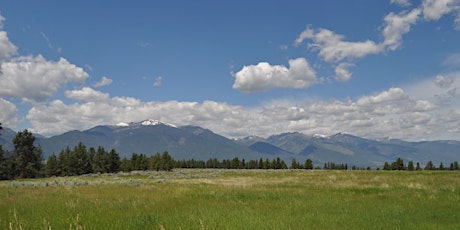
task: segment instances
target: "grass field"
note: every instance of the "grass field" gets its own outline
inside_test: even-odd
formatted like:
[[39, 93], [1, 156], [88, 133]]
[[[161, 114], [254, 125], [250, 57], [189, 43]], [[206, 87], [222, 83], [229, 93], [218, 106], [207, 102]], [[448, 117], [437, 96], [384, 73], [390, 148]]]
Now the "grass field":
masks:
[[171, 172], [140, 172], [29, 180], [0, 181], [0, 229], [460, 229], [460, 171], [425, 171], [419, 172], [397, 171], [338, 171], [316, 170], [310, 171], [270, 170], [189, 170], [178, 169]]

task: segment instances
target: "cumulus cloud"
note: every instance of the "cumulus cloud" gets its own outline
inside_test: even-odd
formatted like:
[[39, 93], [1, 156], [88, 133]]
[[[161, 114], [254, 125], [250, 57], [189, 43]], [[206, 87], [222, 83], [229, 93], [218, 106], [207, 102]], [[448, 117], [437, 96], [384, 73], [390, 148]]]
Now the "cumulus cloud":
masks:
[[335, 69], [335, 79], [342, 82], [345, 82], [350, 80], [352, 76], [352, 74], [348, 69], [348, 68], [353, 66], [353, 64], [347, 63], [340, 63]]
[[26, 101], [44, 101], [50, 97], [61, 87], [70, 82], [83, 82], [89, 76], [83, 69], [73, 64], [69, 63], [66, 59], [62, 58], [56, 62], [47, 60], [40, 55], [35, 57], [29, 56], [14, 58], [5, 62], [1, 63], [2, 75], [0, 75], [0, 96], [6, 96], [18, 98], [21, 98]]
[[390, 0], [390, 3], [399, 5], [405, 7], [411, 6], [411, 4], [409, 0]]
[[437, 86], [441, 88], [449, 88], [452, 84], [454, 81], [453, 79], [445, 77], [441, 75], [438, 75], [436, 76], [434, 81]]
[[[308, 39], [307, 47], [313, 51], [318, 52], [318, 56], [326, 62], [334, 63], [335, 67], [335, 79], [338, 81], [349, 81], [352, 75], [348, 68], [352, 66], [351, 61], [373, 54], [378, 54], [387, 51], [394, 51], [401, 47], [403, 40], [403, 35], [408, 33], [413, 25], [417, 24], [422, 15], [427, 20], [437, 20], [446, 14], [456, 12], [457, 15], [455, 21], [456, 25], [460, 30], [460, 0], [424, 0], [421, 5], [410, 10], [405, 10], [398, 13], [392, 12], [385, 16], [384, 20], [382, 33], [383, 41], [379, 42], [373, 41], [369, 39], [362, 41], [346, 41], [345, 36], [324, 28], [314, 29], [309, 26], [303, 31], [298, 36], [294, 41], [294, 46], [298, 46]], [[243, 89], [246, 84], [250, 86], [249, 93], [253, 88], [257, 91], [264, 90], [272, 87], [270, 82], [276, 81], [277, 77], [287, 72], [287, 68], [283, 66], [271, 66], [265, 62], [261, 62], [256, 65], [245, 66], [240, 72], [236, 80], [242, 80], [238, 82], [235, 81], [234, 88], [239, 89]], [[391, 4], [397, 4], [406, 7], [412, 6], [409, 0], [391, 0]], [[259, 82], [263, 83], [258, 90], [253, 83]], [[242, 74], [250, 74], [257, 77], [250, 78]], [[281, 87], [293, 87], [292, 83]], [[312, 73], [315, 70], [311, 69]]]
[[459, 10], [460, 5], [460, 1], [456, 0], [424, 0], [421, 7], [422, 7], [424, 19], [429, 20], [436, 20], [440, 19], [443, 15], [450, 13], [455, 10]]
[[98, 87], [105, 86], [112, 84], [113, 80], [105, 76], [103, 76], [101, 80], [93, 85], [94, 87]]
[[4, 127], [5, 126], [8, 127], [13, 128], [16, 126], [17, 122], [17, 107], [12, 103], [2, 98], [0, 98], [0, 111], [2, 111], [0, 114], [0, 121]]
[[85, 87], [80, 90], [69, 90], [65, 92], [66, 97], [73, 99], [90, 102], [99, 101], [105, 101], [109, 99], [109, 94], [100, 92], [93, 89], [89, 87]]
[[244, 66], [241, 70], [234, 74], [235, 80], [233, 88], [243, 92], [249, 92], [264, 91], [273, 88], [306, 88], [317, 82], [316, 73], [310, 66], [306, 59], [302, 58], [298, 58], [289, 60], [289, 68], [282, 65], [271, 65], [266, 62], [261, 62], [256, 65]]
[[407, 97], [404, 92], [401, 88], [391, 88], [387, 91], [382, 92], [375, 96], [365, 96], [360, 98], [357, 102], [358, 105], [364, 106], [382, 103], [389, 102], [393, 102], [401, 100], [403, 100]]
[[395, 138], [410, 139], [424, 139], [442, 134], [448, 129], [452, 130], [452, 135], [460, 136], [449, 127], [460, 125], [460, 113], [433, 102], [433, 95], [429, 101], [410, 96], [403, 88], [393, 88], [371, 95], [363, 96], [355, 100], [341, 100], [307, 102], [284, 100], [280, 100], [254, 107], [247, 107], [212, 101], [196, 102], [164, 101], [166, 102], [144, 101], [129, 97], [111, 97], [107, 94], [85, 87], [80, 90], [67, 91], [66, 95], [70, 98], [80, 100], [76, 103], [66, 104], [60, 100], [34, 105], [27, 115], [27, 119], [31, 122], [34, 131], [49, 135], [76, 129], [81, 130], [102, 124], [114, 125], [120, 122], [140, 121], [148, 118], [152, 118], [179, 125], [196, 125], [207, 128], [228, 137], [238, 137], [255, 134], [261, 136], [297, 131], [309, 134], [320, 133], [329, 135], [342, 131], [369, 138], [374, 138], [387, 136]]
[[[0, 63], [9, 58], [13, 55], [17, 53], [17, 47], [12, 43], [10, 41], [8, 37], [7, 32], [3, 31], [0, 31]], [[0, 30], [4, 29], [3, 28], [3, 22], [5, 19], [4, 17], [0, 15]]]
[[345, 59], [350, 58], [361, 58], [370, 54], [375, 54], [381, 52], [382, 48], [377, 44], [371, 40], [367, 40], [362, 42], [352, 42], [344, 41], [344, 35], [337, 34], [332, 31], [325, 29], [321, 29], [315, 30], [309, 27], [302, 32], [294, 42], [295, 45], [300, 45], [303, 41], [310, 38], [313, 42], [308, 44], [308, 47], [313, 50], [317, 50], [319, 52], [319, 56], [323, 58], [327, 62], [339, 62]]
[[402, 35], [410, 31], [411, 25], [416, 23], [421, 12], [421, 9], [416, 8], [409, 12], [403, 11], [402, 13], [396, 14], [392, 12], [384, 18], [384, 28], [382, 32], [384, 39], [383, 43], [377, 43], [373, 41], [369, 40], [357, 42], [344, 41], [344, 36], [323, 28], [315, 30], [309, 27], [300, 34], [293, 44], [300, 45], [303, 41], [308, 39], [313, 41], [306, 46], [314, 51], [318, 51], [318, 55], [326, 62], [339, 62], [345, 59], [351, 59], [362, 58], [368, 55], [381, 53], [386, 49], [395, 50], [401, 45], [402, 39]]
[[383, 46], [391, 50], [396, 50], [401, 45], [402, 41], [402, 36], [410, 31], [411, 25], [415, 24], [417, 21], [422, 10], [416, 8], [408, 12], [403, 12], [398, 14], [392, 13], [388, 14], [384, 19], [385, 25], [383, 32], [384, 39]]

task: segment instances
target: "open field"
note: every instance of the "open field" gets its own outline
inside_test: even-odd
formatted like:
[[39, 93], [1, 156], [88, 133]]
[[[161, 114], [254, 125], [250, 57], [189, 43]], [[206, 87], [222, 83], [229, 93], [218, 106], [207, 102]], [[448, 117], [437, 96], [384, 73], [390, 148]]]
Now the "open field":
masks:
[[192, 170], [178, 169], [171, 172], [139, 172], [28, 180], [0, 181], [0, 229], [460, 229], [460, 171], [423, 171], [419, 172], [397, 171], [379, 171], [275, 170]]

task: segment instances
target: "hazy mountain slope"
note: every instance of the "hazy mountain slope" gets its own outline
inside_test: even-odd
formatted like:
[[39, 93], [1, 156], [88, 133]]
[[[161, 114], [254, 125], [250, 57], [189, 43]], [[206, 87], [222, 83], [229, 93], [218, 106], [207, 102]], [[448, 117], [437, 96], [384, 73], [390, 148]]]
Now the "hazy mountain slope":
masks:
[[[80, 142], [84, 143], [88, 148], [102, 146], [108, 150], [114, 148], [123, 157], [130, 157], [132, 153], [143, 153], [149, 155], [159, 152], [167, 151], [176, 159], [189, 159], [206, 160], [210, 158], [229, 159], [236, 157], [247, 159], [272, 158], [279, 157], [289, 164], [292, 158], [302, 162], [309, 158], [313, 160], [314, 164], [320, 166], [327, 162], [344, 163], [361, 167], [382, 167], [385, 161], [391, 162], [400, 157], [407, 163], [410, 159], [423, 165], [431, 159], [437, 167], [441, 161], [446, 165], [456, 161], [460, 161], [460, 141], [434, 141], [410, 142], [389, 139], [371, 140], [343, 133], [339, 133], [331, 136], [317, 135], [310, 136], [300, 133], [284, 133], [264, 138], [252, 136], [235, 140], [229, 139], [204, 128], [193, 126], [177, 127], [173, 125], [153, 120], [140, 121], [114, 126], [98, 126], [82, 131], [73, 131], [47, 138], [37, 135], [36, 143], [42, 147], [44, 158], [48, 157], [52, 153], [58, 153], [68, 146], [72, 148]], [[0, 136], [0, 143], [7, 149], [13, 150], [12, 140], [17, 133], [12, 130], [4, 127]]]
[[149, 122], [144, 121], [122, 126], [99, 126], [83, 131], [72, 131], [46, 139], [40, 141], [45, 157], [52, 153], [56, 153], [68, 146], [72, 147], [78, 144], [78, 142], [83, 142], [87, 148], [101, 146], [109, 150], [113, 148], [123, 157], [130, 157], [132, 153], [143, 153], [149, 155], [159, 152], [168, 151], [175, 159], [199, 159], [206, 160], [210, 158], [224, 159], [238, 157], [242, 158], [253, 159], [263, 156], [263, 154], [251, 150], [244, 146], [238, 144], [234, 141], [214, 133], [209, 130], [194, 126], [176, 127], [172, 125], [159, 122]]
[[14, 149], [14, 145], [13, 145], [12, 141], [16, 135], [16, 132], [11, 129], [6, 127], [1, 127], [3, 128], [0, 132], [0, 145], [2, 145], [3, 150], [10, 150], [10, 151]]

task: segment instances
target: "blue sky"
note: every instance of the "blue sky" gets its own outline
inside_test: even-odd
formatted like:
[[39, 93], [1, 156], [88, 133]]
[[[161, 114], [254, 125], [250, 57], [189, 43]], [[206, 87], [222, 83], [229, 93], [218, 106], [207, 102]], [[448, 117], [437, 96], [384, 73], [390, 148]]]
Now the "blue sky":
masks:
[[267, 136], [284, 132], [322, 133], [327, 135], [343, 132], [370, 138], [388, 137], [409, 140], [460, 139], [460, 102], [457, 90], [460, 84], [460, 0], [454, 0], [322, 1], [236, 1], [227, 2], [205, 1], [109, 1], [74, 1], [70, 2], [5, 0], [0, 3], [0, 60], [2, 72], [0, 76], [0, 120], [3, 125], [18, 130], [26, 128], [48, 136], [71, 130], [83, 130], [99, 124], [114, 125], [118, 123], [154, 119], [178, 125], [198, 125], [228, 137], [240, 137], [250, 135]]

